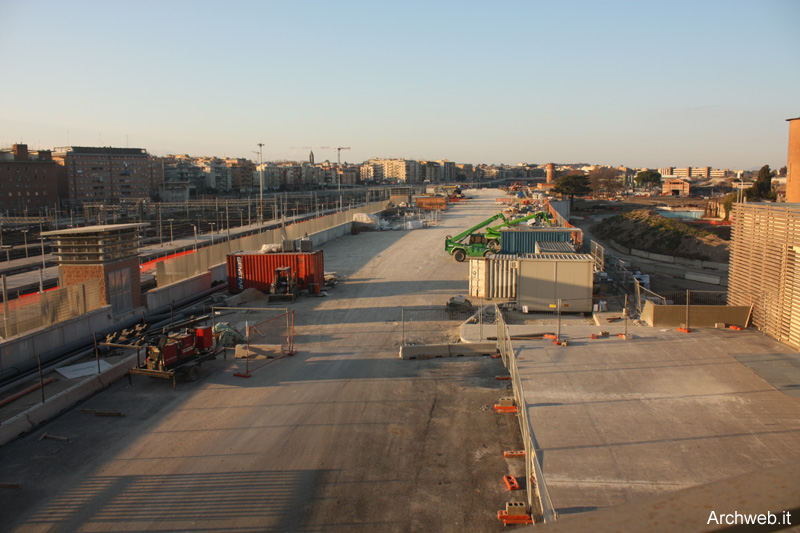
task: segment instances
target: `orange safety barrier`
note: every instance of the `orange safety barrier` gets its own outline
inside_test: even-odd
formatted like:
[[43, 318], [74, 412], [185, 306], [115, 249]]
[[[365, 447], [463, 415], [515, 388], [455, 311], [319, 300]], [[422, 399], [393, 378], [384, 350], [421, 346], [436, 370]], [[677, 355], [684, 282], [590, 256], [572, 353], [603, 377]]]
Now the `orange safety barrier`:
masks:
[[733, 330], [740, 331], [744, 329], [744, 328], [735, 325], [731, 325], [729, 328]]
[[502, 521], [504, 525], [519, 524], [533, 524], [534, 522], [533, 518], [529, 515], [508, 515], [505, 510], [500, 510], [497, 514], [498, 519]]
[[513, 458], [524, 457], [525, 455], [525, 451], [523, 450], [520, 450], [516, 451], [504, 451], [503, 453], [503, 457], [506, 458]]
[[508, 406], [494, 405], [494, 409], [499, 412], [516, 413], [518, 413], [518, 410], [516, 406]]
[[509, 491], [516, 490], [520, 490], [520, 486], [519, 483], [515, 477], [510, 475], [503, 476], [503, 480]]
[[686, 333], [690, 333], [691, 331], [691, 329], [687, 328], [677, 328], [677, 331]]
[[511, 380], [511, 376], [495, 376], [495, 379], [498, 380]]

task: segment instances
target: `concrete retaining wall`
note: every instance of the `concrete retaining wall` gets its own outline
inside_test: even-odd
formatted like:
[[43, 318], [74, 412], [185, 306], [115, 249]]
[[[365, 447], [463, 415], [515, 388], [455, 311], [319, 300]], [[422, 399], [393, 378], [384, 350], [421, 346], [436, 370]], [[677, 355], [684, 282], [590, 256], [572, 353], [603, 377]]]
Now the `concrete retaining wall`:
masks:
[[98, 331], [109, 327], [114, 324], [114, 319], [111, 313], [111, 306], [105, 306], [75, 318], [49, 326], [28, 331], [24, 336], [16, 337], [3, 342], [0, 348], [0, 371], [7, 369], [28, 361], [37, 354], [43, 354], [77, 340], [84, 338], [88, 332]]
[[[689, 310], [689, 328], [704, 327], [713, 327], [717, 323], [722, 323], [744, 327], [750, 312], [750, 306], [732, 306], [690, 305]], [[641, 315], [642, 320], [652, 327], [680, 327], [686, 323], [686, 305], [657, 305], [650, 301], [647, 301]]]
[[466, 343], [427, 345], [404, 346], [400, 347], [399, 357], [402, 359], [427, 359], [439, 357], [475, 356], [480, 355], [492, 355], [498, 353], [497, 342], [491, 342], [489, 343]]
[[[711, 262], [661, 254], [650, 253], [642, 250], [624, 247], [612, 239], [608, 243], [612, 249], [620, 253], [654, 261], [660, 264], [648, 264], [647, 269], [651, 272], [689, 280], [699, 281], [710, 284], [727, 286], [727, 276], [722, 272], [728, 272], [728, 264]], [[689, 272], [682, 267], [713, 270], [721, 274]]]
[[110, 385], [125, 375], [129, 368], [136, 365], [136, 353], [122, 360], [103, 373], [86, 378], [78, 384], [49, 398], [43, 403], [37, 405], [14, 417], [0, 425], [0, 446], [34, 429], [39, 425]]
[[148, 309], [153, 310], [159, 308], [200, 293], [211, 288], [213, 276], [211, 269], [208, 271], [198, 275], [163, 287], [150, 290], [146, 295], [146, 301]]

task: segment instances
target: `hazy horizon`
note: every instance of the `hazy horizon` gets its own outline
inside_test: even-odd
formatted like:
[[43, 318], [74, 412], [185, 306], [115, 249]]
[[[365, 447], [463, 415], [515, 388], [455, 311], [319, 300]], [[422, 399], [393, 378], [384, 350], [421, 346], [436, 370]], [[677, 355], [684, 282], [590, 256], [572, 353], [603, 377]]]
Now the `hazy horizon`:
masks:
[[[800, 19], [800, 3], [791, 1], [739, 2], [542, 2], [508, 3], [228, 2], [155, 2], [115, 3], [0, 0], [0, 73], [0, 148], [24, 142], [34, 149], [61, 146], [141, 147], [153, 154], [257, 158], [258, 142], [264, 143], [264, 160], [306, 160], [309, 149], [299, 147], [349, 146], [341, 161], [360, 162], [373, 157], [497, 164], [569, 162], [648, 168], [695, 166], [732, 169], [779, 168], [786, 164], [789, 118], [800, 116], [798, 57], [800, 38], [791, 23]], [[316, 161], [336, 161], [336, 150], [314, 148]]]

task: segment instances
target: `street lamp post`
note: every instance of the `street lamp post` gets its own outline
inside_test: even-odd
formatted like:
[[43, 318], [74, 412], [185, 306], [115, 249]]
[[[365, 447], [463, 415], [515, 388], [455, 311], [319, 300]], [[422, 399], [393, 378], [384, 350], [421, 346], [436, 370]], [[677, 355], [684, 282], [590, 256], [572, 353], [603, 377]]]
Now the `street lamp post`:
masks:
[[214, 241], [214, 229], [215, 223], [213, 222], [210, 223], [211, 229], [211, 244], [213, 247]]
[[42, 266], [42, 270], [43, 274], [46, 267], [45, 266], [45, 257], [44, 242], [42, 234], [43, 229], [42, 224], [41, 222], [40, 225], [40, 240], [41, 244]]
[[196, 225], [192, 225], [194, 232], [194, 250], [196, 253], [198, 248], [197, 239], [197, 227]]
[[23, 232], [24, 240], [24, 244], [25, 254], [26, 260], [29, 256], [28, 257], [27, 240], [27, 235], [28, 229], [21, 230], [22, 234]]
[[172, 246], [174, 241], [173, 240], [173, 219], [169, 219], [168, 221], [170, 224], [170, 245]]

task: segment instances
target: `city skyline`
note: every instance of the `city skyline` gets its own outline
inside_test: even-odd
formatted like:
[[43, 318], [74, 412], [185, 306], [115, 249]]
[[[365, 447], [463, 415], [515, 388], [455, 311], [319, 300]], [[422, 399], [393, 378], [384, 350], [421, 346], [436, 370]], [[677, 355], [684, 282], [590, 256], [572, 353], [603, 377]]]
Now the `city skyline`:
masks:
[[[765, 164], [778, 169], [786, 164], [787, 119], [800, 115], [796, 94], [800, 73], [790, 67], [800, 56], [800, 40], [790, 23], [800, 17], [800, 4], [788, 1], [687, 3], [513, 3], [488, 6], [480, 3], [251, 2], [141, 2], [133, 4], [40, 1], [17, 3], [0, 0], [0, 63], [5, 81], [0, 85], [0, 148], [23, 142], [35, 150], [66, 146], [142, 147], [154, 155], [183, 154], [256, 159], [257, 143], [264, 142], [264, 161], [307, 159], [309, 146], [349, 146], [341, 160], [355, 163], [375, 157], [454, 161], [473, 164], [576, 163], [653, 168], [669, 166], [753, 169]], [[336, 150], [314, 149], [317, 161], [336, 161]]]

